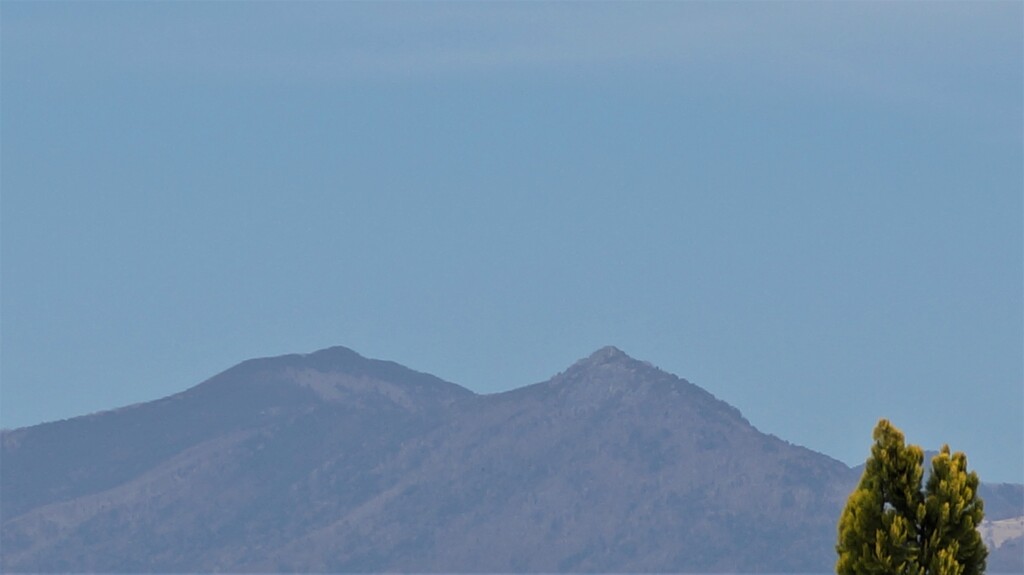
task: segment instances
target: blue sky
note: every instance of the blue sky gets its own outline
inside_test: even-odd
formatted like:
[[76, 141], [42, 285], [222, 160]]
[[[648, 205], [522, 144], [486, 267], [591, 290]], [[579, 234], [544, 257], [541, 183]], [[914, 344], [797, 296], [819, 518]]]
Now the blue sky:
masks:
[[439, 3], [7, 2], [0, 7], [0, 104], [2, 320], [0, 415], [5, 428], [26, 425], [157, 398], [180, 391], [243, 359], [345, 345], [369, 356], [391, 359], [486, 394], [540, 381], [608, 343], [692, 381], [739, 408], [758, 428], [854, 464], [864, 461], [876, 419], [889, 416], [916, 443], [964, 450], [984, 480], [1024, 482], [1024, 144], [1024, 6], [1017, 2], [797, 3]]

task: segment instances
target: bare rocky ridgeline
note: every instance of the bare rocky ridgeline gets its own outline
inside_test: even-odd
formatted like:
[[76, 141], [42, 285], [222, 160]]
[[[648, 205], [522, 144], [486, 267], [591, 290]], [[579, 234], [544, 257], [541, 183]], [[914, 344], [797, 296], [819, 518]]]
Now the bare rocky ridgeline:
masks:
[[[482, 395], [391, 362], [367, 359], [346, 348], [247, 361], [175, 396], [108, 412], [4, 432], [0, 484], [3, 571], [191, 572], [376, 571], [461, 572], [823, 572], [833, 569], [836, 518], [860, 474], [838, 461], [756, 430], [734, 408], [697, 386], [609, 346], [544, 382], [495, 395]], [[1013, 537], [1014, 518], [1024, 515], [1024, 486], [987, 484], [982, 492], [992, 525], [986, 535], [995, 546], [988, 571], [1024, 571], [1020, 537]]]

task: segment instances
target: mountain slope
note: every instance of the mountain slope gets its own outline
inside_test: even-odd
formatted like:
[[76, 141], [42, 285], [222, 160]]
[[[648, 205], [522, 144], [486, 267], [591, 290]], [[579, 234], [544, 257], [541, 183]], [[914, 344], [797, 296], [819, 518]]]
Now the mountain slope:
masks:
[[[185, 392], [155, 402], [5, 433], [0, 485], [3, 489], [3, 567], [30, 570], [183, 570], [207, 562], [228, 563], [239, 545], [265, 544], [282, 534], [281, 526], [315, 521], [316, 504], [294, 493], [316, 468], [345, 454], [337, 475], [365, 490], [377, 486], [366, 472], [405, 439], [425, 432], [438, 423], [445, 409], [473, 393], [454, 385], [391, 363], [365, 359], [342, 347], [311, 354], [245, 362]], [[331, 500], [345, 502], [345, 493], [334, 493]]]

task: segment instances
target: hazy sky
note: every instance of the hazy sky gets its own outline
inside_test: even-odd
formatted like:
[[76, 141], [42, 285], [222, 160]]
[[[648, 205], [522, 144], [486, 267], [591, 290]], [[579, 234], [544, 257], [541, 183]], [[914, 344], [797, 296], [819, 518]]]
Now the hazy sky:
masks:
[[17, 427], [157, 398], [185, 389], [243, 359], [344, 345], [488, 393], [541, 381], [607, 343], [688, 379], [741, 409], [757, 428], [854, 464], [865, 459], [876, 419], [889, 416], [916, 443], [964, 450], [984, 480], [1024, 482], [1024, 137], [1024, 5], [1019, 2], [509, 3], [4, 2], [0, 8], [2, 179], [2, 426]]

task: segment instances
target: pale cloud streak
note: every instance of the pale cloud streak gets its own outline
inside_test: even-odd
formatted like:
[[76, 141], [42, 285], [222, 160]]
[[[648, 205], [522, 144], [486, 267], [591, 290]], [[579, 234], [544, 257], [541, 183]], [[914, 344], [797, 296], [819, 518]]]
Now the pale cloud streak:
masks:
[[372, 82], [404, 82], [525, 73], [606, 74], [649, 67], [670, 78], [712, 82], [720, 79], [770, 90], [821, 91], [898, 103], [957, 106], [958, 92], [975, 90], [957, 77], [974, 72], [984, 54], [1001, 51], [1020, 60], [1019, 4], [914, 3], [827, 4], [823, 3], [443, 3], [216, 3], [41, 5], [8, 5], [5, 16], [5, 65], [36, 67], [38, 80], [63, 84], [110, 76], [176, 82], [308, 83], [333, 85]]

